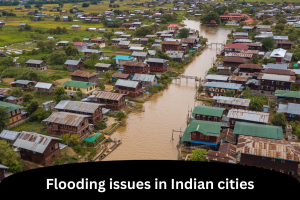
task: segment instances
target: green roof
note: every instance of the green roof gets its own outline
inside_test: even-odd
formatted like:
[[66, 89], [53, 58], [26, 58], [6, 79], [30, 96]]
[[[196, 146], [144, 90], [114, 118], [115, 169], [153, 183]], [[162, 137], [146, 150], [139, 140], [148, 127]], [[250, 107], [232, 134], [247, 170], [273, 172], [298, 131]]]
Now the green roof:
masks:
[[278, 90], [275, 91], [275, 96], [282, 97], [287, 97], [300, 98], [300, 92], [296, 91], [279, 90]]
[[195, 117], [195, 114], [206, 115], [210, 116], [221, 117], [223, 112], [226, 109], [224, 108], [215, 107], [207, 106], [203, 106], [199, 105], [195, 107], [192, 113], [192, 116]]
[[89, 82], [75, 81], [71, 81], [69, 80], [67, 81], [61, 85], [63, 86], [67, 86], [74, 87], [83, 88], [87, 88], [91, 86], [96, 85], [96, 83]]
[[9, 103], [2, 101], [0, 101], [0, 107], [1, 107], [5, 108], [7, 112], [10, 112], [17, 109], [23, 108], [23, 106], [20, 106], [15, 104]]
[[186, 129], [183, 135], [181, 140], [184, 141], [190, 141], [189, 138], [191, 132], [197, 131], [202, 133], [205, 135], [218, 137], [220, 135], [221, 129], [221, 122], [217, 122], [198, 120], [194, 120], [192, 121], [191, 121], [189, 126]]
[[259, 137], [271, 139], [283, 140], [283, 131], [281, 126], [264, 125], [260, 124], [251, 123], [243, 122], [236, 122], [235, 125], [234, 129], [233, 134], [245, 135], [250, 136]]

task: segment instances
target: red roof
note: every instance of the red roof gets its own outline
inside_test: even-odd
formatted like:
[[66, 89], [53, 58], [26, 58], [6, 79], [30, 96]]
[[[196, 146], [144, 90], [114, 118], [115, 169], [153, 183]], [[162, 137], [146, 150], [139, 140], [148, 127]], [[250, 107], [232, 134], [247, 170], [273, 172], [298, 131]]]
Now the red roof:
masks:
[[167, 27], [171, 27], [184, 28], [176, 24], [171, 24]]
[[224, 46], [224, 48], [241, 49], [248, 49], [249, 47], [248, 46], [241, 43], [237, 43], [233, 44], [231, 43]]
[[77, 46], [83, 46], [87, 44], [83, 42], [82, 42], [75, 42], [74, 45]]
[[131, 74], [120, 73], [116, 73], [112, 76], [115, 78], [124, 78], [125, 79], [129, 77], [130, 75]]

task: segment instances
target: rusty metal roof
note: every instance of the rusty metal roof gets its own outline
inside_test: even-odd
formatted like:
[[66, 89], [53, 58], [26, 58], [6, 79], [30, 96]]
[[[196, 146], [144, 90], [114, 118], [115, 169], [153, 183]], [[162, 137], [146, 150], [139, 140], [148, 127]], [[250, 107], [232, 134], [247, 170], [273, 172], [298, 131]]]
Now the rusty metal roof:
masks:
[[223, 62], [227, 62], [242, 63], [246, 63], [250, 60], [249, 59], [238, 57], [227, 57], [223, 59]]
[[193, 43], [191, 44], [195, 43], [195, 39], [193, 38], [182, 38], [181, 41], [183, 43]]
[[8, 130], [3, 130], [0, 134], [0, 138], [10, 140], [15, 140], [18, 136], [20, 133], [21, 132], [17, 132]]
[[261, 47], [262, 45], [262, 43], [241, 43], [248, 46], [257, 46]]
[[142, 62], [131, 62], [129, 61], [125, 63], [124, 62], [123, 66], [134, 66], [141, 67], [145, 67], [148, 65]]
[[268, 157], [293, 161], [300, 162], [300, 143], [296, 142], [292, 142], [283, 140], [279, 140], [269, 139], [257, 137], [248, 136], [240, 135], [238, 141], [237, 148], [237, 152], [259, 156]]
[[219, 148], [219, 151], [217, 151], [209, 150], [206, 156], [208, 160], [223, 162], [234, 163], [236, 163], [236, 146], [233, 145], [229, 143], [222, 143]]
[[82, 112], [87, 113], [92, 113], [92, 114], [100, 107], [105, 105], [103, 104], [91, 103], [78, 101], [62, 100], [53, 108], [58, 109], [60, 109], [74, 111]]
[[240, 52], [240, 53], [247, 54], [254, 54], [258, 55], [259, 54], [259, 50], [243, 50], [243, 48]]
[[24, 149], [40, 153], [43, 153], [47, 147], [51, 140], [61, 140], [61, 139], [44, 135], [36, 133], [30, 132], [22, 131], [19, 136], [16, 140], [13, 145], [15, 147]]
[[224, 56], [240, 57], [243, 58], [245, 57], [246, 58], [250, 58], [254, 55], [253, 54], [245, 53], [229, 53]]
[[273, 74], [285, 75], [289, 75], [294, 76], [295, 74], [296, 73], [290, 70], [279, 69], [267, 68], [268, 69], [264, 69], [262, 72], [262, 73]]
[[0, 88], [0, 95], [7, 95], [7, 92], [6, 94], [7, 90], [11, 89], [9, 88]]
[[244, 106], [248, 107], [250, 103], [251, 100], [249, 99], [244, 99], [231, 97], [221, 96], [214, 96], [213, 99], [217, 100], [217, 103], [226, 104], [235, 105]]
[[95, 98], [104, 99], [114, 100], [118, 101], [125, 95], [123, 94], [115, 93], [103, 91], [95, 91], [94, 90], [93, 95], [95, 95]]
[[248, 77], [237, 76], [233, 76], [233, 75], [229, 77], [229, 80], [239, 81], [243, 81], [246, 82], [248, 78]]
[[258, 79], [269, 80], [280, 81], [291, 82], [295, 82], [296, 78], [296, 76], [283, 75], [273, 74], [260, 73], [258, 77], [256, 78]]
[[260, 69], [264, 68], [260, 65], [254, 64], [242, 64], [237, 67], [239, 68], [243, 68], [256, 69]]
[[48, 122], [60, 124], [65, 125], [74, 126], [78, 126], [84, 119], [85, 118], [89, 116], [87, 115], [78, 114], [63, 112], [53, 112], [48, 118], [43, 120], [43, 122]]
[[73, 76], [88, 77], [86, 78], [92, 77], [98, 75], [98, 73], [94, 73], [78, 70], [75, 71], [70, 75]]
[[229, 111], [227, 117], [230, 118], [236, 119], [240, 119], [249, 121], [258, 122], [268, 123], [269, 117], [270, 114], [268, 113], [245, 110], [237, 109], [232, 109], [230, 110]]

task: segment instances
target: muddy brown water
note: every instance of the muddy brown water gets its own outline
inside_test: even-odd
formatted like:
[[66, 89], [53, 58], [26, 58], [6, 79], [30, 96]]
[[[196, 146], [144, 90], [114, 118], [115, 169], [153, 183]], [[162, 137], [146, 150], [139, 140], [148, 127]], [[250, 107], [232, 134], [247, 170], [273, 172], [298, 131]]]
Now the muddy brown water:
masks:
[[[106, 157], [103, 161], [118, 160], [178, 160], [178, 151], [176, 147], [179, 140], [179, 133], [174, 133], [172, 141], [172, 129], [185, 131], [188, 108], [190, 109], [196, 105], [194, 98], [196, 90], [195, 81], [190, 79], [187, 84], [185, 78], [180, 81], [173, 80], [173, 81], [169, 86], [169, 88], [156, 94], [143, 104], [145, 108], [145, 112], [132, 112], [126, 120], [127, 126], [120, 126], [111, 136], [112, 139], [116, 138], [117, 140], [122, 138], [122, 144], [117, 147], [110, 155]], [[195, 76], [201, 77], [203, 79], [207, 70], [212, 66], [212, 58], [216, 56], [217, 47], [214, 44], [212, 48], [207, 48], [186, 67], [184, 75]], [[185, 20], [184, 23], [190, 28], [199, 30], [200, 36], [208, 37], [208, 43], [215, 42], [219, 42], [224, 43], [231, 30], [230, 28], [215, 28], [199, 26], [199, 22], [190, 20]]]

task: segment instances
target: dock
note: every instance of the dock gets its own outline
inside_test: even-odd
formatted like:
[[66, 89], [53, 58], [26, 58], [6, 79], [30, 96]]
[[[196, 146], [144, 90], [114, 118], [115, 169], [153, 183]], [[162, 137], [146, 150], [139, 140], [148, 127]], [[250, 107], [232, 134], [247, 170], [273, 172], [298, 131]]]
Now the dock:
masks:
[[98, 161], [100, 161], [110, 154], [113, 150], [117, 148], [122, 142], [122, 140], [118, 140], [117, 142], [113, 142], [115, 143], [108, 149], [99, 157]]

